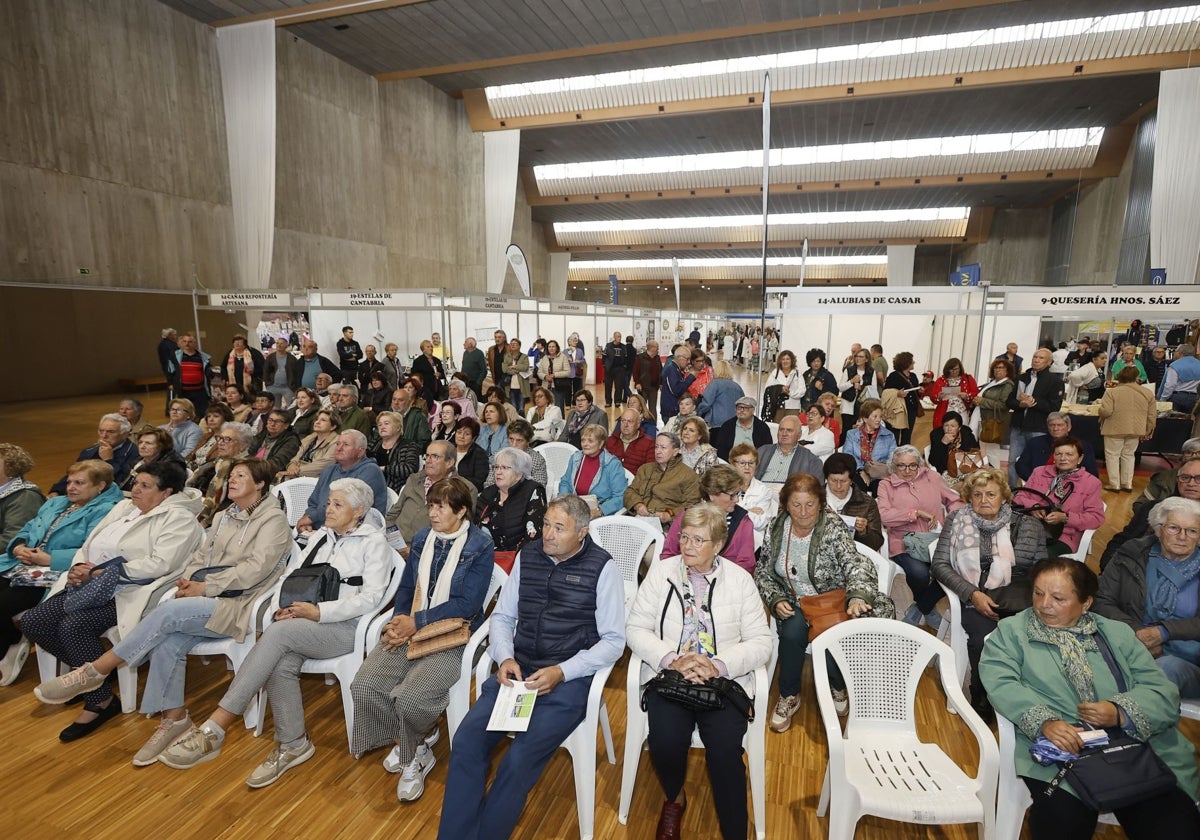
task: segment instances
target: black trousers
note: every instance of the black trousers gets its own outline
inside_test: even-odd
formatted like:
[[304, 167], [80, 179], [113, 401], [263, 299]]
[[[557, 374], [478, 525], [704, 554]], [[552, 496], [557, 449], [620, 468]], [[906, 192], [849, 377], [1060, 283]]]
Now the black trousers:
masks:
[[46, 589], [35, 587], [11, 586], [7, 579], [0, 577], [0, 652], [19, 642], [23, 634], [14, 623], [15, 616], [37, 605], [46, 593]]
[[[986, 697], [987, 693], [979, 676], [979, 663], [986, 636], [996, 628], [998, 622], [986, 616], [964, 604], [962, 612], [962, 624], [967, 640], [967, 650], [970, 669], [970, 698], [973, 703]], [[1012, 613], [1000, 612], [1001, 617], [1009, 617]], [[958, 597], [951, 592], [947, 597]]]
[[[1200, 836], [1200, 811], [1185, 792], [1175, 786], [1170, 792], [1113, 812], [1130, 840], [1194, 840]], [[1027, 778], [1022, 778], [1033, 797], [1034, 802], [1029, 812], [1029, 831], [1033, 840], [1089, 840], [1093, 837], [1099, 815], [1076, 797], [1060, 789], [1048, 797], [1044, 795], [1048, 783]]]
[[614, 365], [610, 370], [606, 370], [606, 374], [604, 382], [605, 398], [606, 405], [613, 404], [621, 404], [626, 401], [629, 391], [628, 386], [629, 382], [630, 370], [622, 365]]
[[649, 754], [667, 800], [674, 800], [682, 789], [686, 778], [688, 756], [693, 729], [698, 727], [703, 744], [709, 779], [722, 836], [726, 840], [745, 840], [748, 825], [746, 769], [742, 757], [742, 741], [747, 729], [747, 721], [732, 707], [710, 712], [693, 712], [652, 692], [646, 695]]
[[[73, 668], [98, 659], [107, 650], [99, 638], [117, 622], [115, 602], [111, 601], [100, 607], [69, 612], [65, 609], [66, 597], [60, 592], [29, 610], [22, 619], [23, 633], [41, 648]], [[114, 695], [107, 681], [98, 688], [83, 695], [86, 704], [93, 707], [104, 703]]]

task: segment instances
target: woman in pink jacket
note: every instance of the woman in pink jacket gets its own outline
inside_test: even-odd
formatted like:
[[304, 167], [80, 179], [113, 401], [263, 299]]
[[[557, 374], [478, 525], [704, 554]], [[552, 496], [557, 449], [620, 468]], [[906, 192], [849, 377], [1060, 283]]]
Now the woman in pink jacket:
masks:
[[[719, 550], [720, 555], [752, 573], [756, 562], [754, 538], [754, 524], [747, 511], [737, 503], [741, 495], [742, 477], [731, 467], [725, 464], [718, 464], [707, 470], [700, 478], [700, 489], [702, 501], [715, 505], [725, 514], [727, 530], [726, 540]], [[661, 558], [678, 557], [681, 553], [679, 538], [686, 509], [676, 516], [667, 531]]]
[[958, 493], [949, 487], [937, 472], [929, 468], [917, 447], [906, 445], [895, 448], [888, 461], [890, 472], [878, 485], [878, 504], [882, 524], [887, 531], [889, 555], [903, 570], [914, 599], [903, 620], [916, 626], [923, 615], [930, 628], [937, 629], [941, 618], [935, 607], [945, 593], [932, 577], [930, 561], [913, 558], [904, 547], [904, 535], [911, 532], [924, 533], [940, 530], [947, 513], [964, 505]]
[[[1053, 463], [1035, 468], [1024, 486], [1046, 495], [1055, 502], [1057, 510], [1036, 510], [1031, 514], [1040, 519], [1046, 527], [1048, 552], [1051, 557], [1074, 553], [1078, 549], [1083, 531], [1099, 528], [1105, 521], [1104, 505], [1101, 497], [1102, 487], [1100, 480], [1081, 467], [1085, 447], [1078, 438], [1068, 437], [1056, 440], [1052, 454]], [[1019, 501], [1025, 503], [1031, 501], [1027, 495]]]

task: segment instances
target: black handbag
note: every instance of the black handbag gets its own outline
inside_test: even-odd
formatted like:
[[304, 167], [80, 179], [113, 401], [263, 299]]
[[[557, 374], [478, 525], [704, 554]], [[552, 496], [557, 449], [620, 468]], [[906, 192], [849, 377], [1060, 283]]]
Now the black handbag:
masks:
[[72, 612], [106, 606], [114, 599], [117, 589], [121, 584], [142, 585], [154, 582], [155, 578], [130, 578], [124, 571], [125, 558], [118, 556], [98, 564], [92, 568], [89, 578], [77, 585], [69, 585], [63, 590], [65, 612]]
[[720, 710], [728, 703], [750, 723], [755, 717], [753, 703], [740, 684], [730, 678], [714, 677], [702, 683], [694, 683], [675, 670], [667, 668], [662, 670], [644, 686], [641, 699], [641, 710], [646, 711], [646, 693], [652, 691], [664, 698], [692, 711], [700, 712]]
[[[234, 567], [231, 565], [219, 565], [215, 566], [208, 566], [199, 568], [192, 573], [189, 579], [194, 582], [204, 582], [208, 576], [216, 572], [222, 571]], [[236, 598], [241, 596], [245, 591], [241, 589], [230, 589], [217, 594], [216, 597], [221, 598]]]
[[[1149, 744], [1125, 733], [1122, 728], [1108, 728], [1109, 742], [1107, 746], [1085, 749], [1077, 758], [1065, 762], [1046, 790], [1045, 796], [1052, 796], [1064, 779], [1069, 782], [1080, 800], [1089, 807], [1099, 812], [1110, 812], [1168, 792], [1178, 784], [1173, 772], [1157, 755]], [[1100, 651], [1116, 680], [1120, 692], [1126, 691], [1126, 683], [1103, 636], [1097, 632], [1096, 638]]]
[[364, 579], [360, 576], [343, 579], [337, 569], [328, 563], [312, 563], [312, 559], [316, 557], [321, 547], [328, 540], [328, 535], [324, 534], [311, 548], [302, 564], [285, 578], [281, 585], [279, 601], [280, 608], [286, 608], [294, 603], [303, 602], [314, 604], [337, 600], [342, 583], [360, 587]]

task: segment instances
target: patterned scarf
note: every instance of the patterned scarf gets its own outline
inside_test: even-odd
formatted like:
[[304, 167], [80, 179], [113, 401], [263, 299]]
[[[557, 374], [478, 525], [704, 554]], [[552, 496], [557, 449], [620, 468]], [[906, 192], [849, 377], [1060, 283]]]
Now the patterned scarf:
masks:
[[[1012, 569], [1015, 563], [1015, 555], [1010, 536], [1009, 526], [1012, 520], [1012, 508], [1005, 502], [994, 520], [987, 520], [977, 514], [969, 505], [956, 512], [950, 531], [951, 564], [962, 577], [973, 585], [989, 590], [1010, 584]], [[982, 571], [981, 555], [991, 557], [991, 564], [986, 581], [980, 582]]]
[[1086, 611], [1073, 628], [1053, 628], [1045, 625], [1032, 610], [1028, 626], [1028, 636], [1030, 640], [1044, 642], [1059, 649], [1066, 677], [1081, 702], [1095, 702], [1097, 698], [1094, 685], [1092, 670], [1087, 658], [1088, 651], [1098, 651], [1099, 647], [1095, 639], [1098, 628], [1094, 617]]
[[[693, 576], [682, 557], [680, 557], [681, 589], [684, 613], [683, 622], [683, 631], [677, 653], [699, 653], [711, 657], [716, 656], [716, 644], [712, 618], [707, 601], [711, 586], [706, 576], [698, 573], [694, 576], [701, 591], [695, 592], [692, 584]], [[714, 574], [721, 559], [718, 555], [713, 562], [713, 569], [709, 574]]]
[[231, 351], [226, 368], [226, 381], [231, 383], [238, 382], [236, 375], [236, 363], [240, 360], [243, 366], [243, 371], [247, 382], [251, 379], [254, 369], [253, 358], [248, 348], [239, 355]]
[[1065, 480], [1079, 471], [1083, 466], [1078, 466], [1066, 472], [1057, 472], [1053, 478], [1046, 494], [1054, 499], [1060, 508], [1069, 496], [1073, 493], [1074, 489], [1073, 484]]
[[879, 434], [879, 429], [876, 429], [874, 433], [868, 431], [865, 423], [860, 426], [860, 460], [864, 465], [873, 461], [873, 453], [875, 442]]

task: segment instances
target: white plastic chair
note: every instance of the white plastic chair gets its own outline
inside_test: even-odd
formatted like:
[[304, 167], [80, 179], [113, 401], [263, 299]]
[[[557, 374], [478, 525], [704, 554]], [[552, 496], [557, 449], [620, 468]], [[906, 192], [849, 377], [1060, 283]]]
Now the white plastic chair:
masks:
[[[373, 645], [375, 640], [369, 636], [369, 628], [384, 607], [392, 601], [398, 588], [404, 568], [405, 562], [398, 552], [394, 552], [394, 563], [392, 573], [387, 586], [380, 600], [371, 610], [359, 617], [356, 623], [354, 645], [351, 651], [340, 656], [323, 659], [305, 659], [301, 666], [301, 674], [325, 674], [327, 685], [336, 680], [340, 684], [348, 744], [351, 749], [354, 717], [354, 706], [350, 688], [353, 679], [365, 659], [368, 644]], [[265, 686], [258, 691], [257, 704], [259, 712], [255, 729], [255, 737], [261, 736], [264, 730], [266, 693]], [[273, 622], [273, 616], [279, 607], [278, 588], [271, 602], [271, 606], [263, 620], [263, 631]]]
[[1183, 701], [1181, 704], [1181, 717], [1194, 720], [1200, 720], [1200, 701]]
[[390, 510], [395, 505], [399, 498], [399, 493], [389, 486], [387, 489], [387, 510]]
[[[762, 840], [766, 839], [765, 742], [766, 722], [770, 712], [768, 698], [770, 682], [767, 669], [760, 667], [754, 671], [754, 703], [755, 719], [748, 726], [743, 742], [748, 762], [756, 838]], [[642, 659], [631, 653], [627, 673], [627, 719], [618, 820], [623, 825], [627, 824], [643, 746], [648, 733], [648, 719], [640, 704]], [[699, 738], [698, 732], [693, 732], [692, 747], [703, 749], [704, 745]]]
[[281, 483], [274, 488], [275, 495], [283, 501], [285, 513], [290, 527], [295, 528], [296, 523], [302, 518], [307, 507], [309, 499], [319, 480], [311, 477], [297, 477]]
[[570, 458], [576, 452], [580, 451], [575, 447], [565, 442], [550, 442], [537, 447], [537, 452], [542, 455], [546, 462], [547, 470], [547, 494], [551, 499], [558, 496], [558, 488], [562, 478], [566, 472]]
[[[978, 823], [982, 840], [995, 838], [996, 797], [999, 751], [991, 733], [955, 682], [953, 651], [926, 632], [896, 620], [865, 618], [839, 624], [821, 634], [813, 644], [813, 663], [819, 709], [828, 740], [830, 756], [817, 813], [829, 813], [829, 840], [852, 840], [858, 820], [865, 814], [916, 824]], [[938, 672], [947, 695], [978, 742], [980, 759], [977, 777], [968, 777], [936, 743], [921, 742], [916, 734], [915, 697], [922, 674], [935, 656], [938, 660]], [[850, 708], [844, 734], [833, 703], [825, 654], [831, 654], [846, 679]]]
[[[138, 682], [136, 669], [124, 664], [117, 669], [117, 673], [122, 712], [128, 714], [137, 711]], [[56, 677], [60, 670], [65, 674], [69, 669], [65, 664], [61, 665], [53, 655], [37, 646], [36, 653], [40, 680], [44, 682]], [[115, 646], [121, 640], [117, 626], [112, 626], [101, 636]]]
[[[1097, 529], [1087, 529], [1083, 533], [1076, 551], [1062, 556], [1082, 563], [1086, 563], [1093, 539]], [[1107, 514], [1107, 504], [1102, 502], [1105, 514]]]
[[636, 588], [644, 557], [648, 549], [652, 548], [651, 563], [656, 562], [660, 559], [665, 541], [665, 534], [637, 518], [620, 515], [599, 517], [590, 523], [589, 532], [593, 540], [610, 554], [620, 567], [623, 579], [627, 584], [631, 583]]
[[771, 421], [765, 421], [770, 429], [772, 443], [778, 443], [778, 434], [779, 424]]

